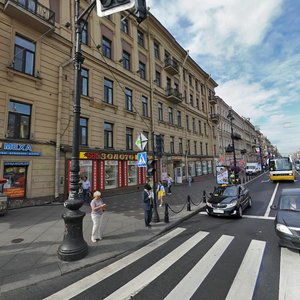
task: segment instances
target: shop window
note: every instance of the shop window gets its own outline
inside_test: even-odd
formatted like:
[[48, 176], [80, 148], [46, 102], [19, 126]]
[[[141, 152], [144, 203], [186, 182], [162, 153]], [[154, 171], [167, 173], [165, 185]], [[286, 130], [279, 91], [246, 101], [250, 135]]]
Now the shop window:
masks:
[[201, 161], [196, 161], [196, 176], [201, 176], [202, 174], [202, 168]]
[[131, 66], [130, 58], [130, 54], [127, 52], [123, 50], [122, 59], [123, 67], [124, 69], [129, 70], [131, 69], [130, 64]]
[[113, 124], [105, 122], [104, 125], [104, 148], [113, 148]]
[[36, 44], [33, 42], [20, 36], [16, 35], [15, 40], [14, 58], [13, 63], [13, 68], [16, 70], [29, 75], [33, 76], [34, 74], [35, 64]]
[[87, 146], [88, 144], [88, 119], [86, 118], [80, 118], [80, 128], [79, 139], [80, 145]]
[[104, 81], [104, 101], [109, 104], [113, 104], [113, 81], [110, 80], [105, 78]]
[[86, 96], [88, 96], [89, 92], [88, 94], [89, 86], [89, 71], [87, 69], [83, 68], [81, 70], [81, 95]]
[[208, 172], [207, 167], [207, 161], [203, 161], [202, 164], [202, 172], [205, 176]]
[[107, 58], [111, 59], [112, 57], [112, 44], [111, 40], [110, 40], [107, 38], [103, 36], [102, 39], [102, 52], [103, 56], [105, 56]]
[[137, 161], [128, 161], [128, 186], [130, 186], [137, 185], [139, 183], [137, 182], [138, 176], [138, 172]]
[[132, 150], [133, 148], [133, 129], [131, 128], [126, 128], [126, 150]]
[[92, 186], [93, 179], [92, 160], [79, 160], [80, 176], [81, 179], [82, 181], [85, 176], [90, 182]]
[[9, 103], [8, 124], [7, 136], [10, 138], [29, 139], [30, 137], [30, 133], [31, 113], [32, 109], [31, 105], [26, 104], [11, 100]]
[[142, 97], [142, 110], [143, 116], [148, 117], [148, 101], [147, 97], [143, 96]]
[[3, 177], [8, 180], [7, 181], [4, 186], [4, 193], [10, 198], [22, 198], [26, 196], [26, 185], [27, 167], [21, 166], [4, 166], [4, 170]]
[[118, 161], [105, 161], [105, 189], [110, 189], [119, 187], [118, 186]]
[[125, 88], [125, 106], [127, 111], [131, 111], [133, 110], [132, 101], [132, 90], [131, 90], [127, 88]]

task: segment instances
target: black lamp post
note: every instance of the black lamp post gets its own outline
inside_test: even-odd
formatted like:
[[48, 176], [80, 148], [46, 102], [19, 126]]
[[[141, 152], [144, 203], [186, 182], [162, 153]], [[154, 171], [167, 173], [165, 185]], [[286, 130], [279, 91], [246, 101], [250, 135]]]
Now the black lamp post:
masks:
[[235, 146], [234, 141], [233, 126], [233, 122], [234, 118], [232, 114], [232, 110], [230, 107], [229, 112], [227, 116], [227, 120], [228, 119], [230, 120], [231, 130], [231, 135], [232, 145], [233, 153], [234, 165], [234, 169], [236, 169], [236, 161]]
[[75, 0], [75, 27], [76, 31], [75, 40], [75, 48], [74, 67], [75, 71], [74, 78], [74, 93], [73, 116], [73, 129], [72, 152], [70, 183], [71, 183], [69, 197], [63, 205], [69, 210], [61, 216], [63, 217], [65, 224], [65, 231], [63, 241], [58, 250], [58, 256], [61, 260], [68, 261], [73, 261], [78, 260], [86, 256], [88, 252], [88, 247], [83, 237], [82, 222], [85, 215], [85, 212], [80, 211], [80, 207], [83, 205], [83, 201], [79, 196], [79, 147], [80, 115], [80, 96], [81, 92], [80, 88], [81, 74], [81, 66], [84, 60], [81, 51], [81, 44], [83, 17], [89, 14], [95, 6], [96, 2], [95, 0], [90, 4], [88, 8], [83, 11], [81, 15], [79, 15], [80, 11], [80, 0]]

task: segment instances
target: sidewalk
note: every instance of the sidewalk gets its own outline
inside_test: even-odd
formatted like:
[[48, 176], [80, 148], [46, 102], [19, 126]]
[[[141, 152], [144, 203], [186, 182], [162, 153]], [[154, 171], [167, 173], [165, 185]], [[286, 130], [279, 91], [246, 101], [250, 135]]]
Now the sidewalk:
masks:
[[103, 218], [103, 240], [95, 244], [91, 242], [92, 221], [89, 213], [91, 209], [86, 205], [82, 206], [81, 210], [87, 213], [83, 220], [83, 234], [89, 248], [89, 253], [85, 258], [74, 262], [65, 262], [58, 259], [57, 250], [63, 239], [64, 227], [64, 222], [61, 216], [65, 210], [63, 204], [54, 204], [10, 210], [6, 216], [0, 218], [0, 293], [26, 286], [48, 279], [60, 276], [66, 273], [109, 259], [127, 251], [132, 250], [165, 231], [177, 225], [184, 220], [199, 212], [203, 206], [202, 199], [203, 191], [211, 192], [216, 184], [214, 176], [208, 175], [199, 182], [193, 182], [191, 186], [184, 184], [172, 187], [172, 195], [164, 197], [173, 211], [179, 212], [190, 194], [191, 200], [191, 211], [187, 211], [186, 205], [181, 212], [176, 214], [169, 210], [169, 223], [164, 223], [164, 207], [157, 207], [160, 221], [152, 224], [152, 229], [145, 228], [144, 221], [144, 214], [141, 197], [142, 191], [124, 195], [109, 196], [104, 199], [108, 206], [108, 211]]

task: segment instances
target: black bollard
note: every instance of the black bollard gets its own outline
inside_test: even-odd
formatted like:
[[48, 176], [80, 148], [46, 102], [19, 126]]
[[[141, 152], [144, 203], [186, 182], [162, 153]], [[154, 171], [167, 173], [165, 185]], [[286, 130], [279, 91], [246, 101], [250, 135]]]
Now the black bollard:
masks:
[[204, 189], [203, 194], [203, 203], [206, 203], [206, 191]]
[[191, 211], [191, 202], [190, 195], [188, 195], [187, 198], [187, 211]]
[[168, 203], [165, 203], [165, 210], [164, 221], [165, 223], [169, 223], [169, 218], [168, 207]]

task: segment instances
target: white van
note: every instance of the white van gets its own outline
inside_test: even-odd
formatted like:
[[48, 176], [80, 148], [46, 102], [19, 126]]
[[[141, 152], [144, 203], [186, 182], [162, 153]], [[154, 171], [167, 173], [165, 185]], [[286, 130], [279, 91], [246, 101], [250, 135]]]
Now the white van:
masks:
[[246, 175], [254, 175], [260, 172], [261, 170], [261, 168], [259, 164], [257, 163], [247, 163], [246, 166]]

